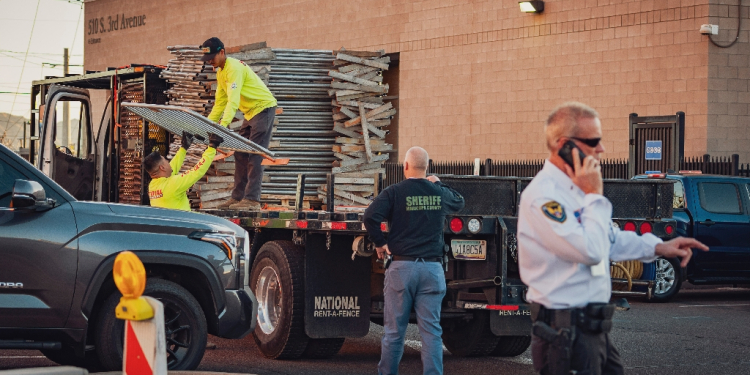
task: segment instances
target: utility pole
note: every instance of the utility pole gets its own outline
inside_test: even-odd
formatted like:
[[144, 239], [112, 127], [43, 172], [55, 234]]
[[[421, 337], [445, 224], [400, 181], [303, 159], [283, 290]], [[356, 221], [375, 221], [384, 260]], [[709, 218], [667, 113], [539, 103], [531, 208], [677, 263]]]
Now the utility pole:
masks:
[[[63, 103], [63, 118], [62, 131], [61, 144], [56, 146], [62, 146], [69, 147], [70, 124], [69, 117], [69, 102], [65, 101]], [[64, 59], [63, 63], [64, 69], [64, 77], [68, 76], [69, 70], [69, 55], [68, 48], [64, 48]]]
[[27, 137], [26, 131], [27, 123], [25, 120], [23, 123], [23, 132], [22, 147], [25, 148], [26, 148], [26, 135]]

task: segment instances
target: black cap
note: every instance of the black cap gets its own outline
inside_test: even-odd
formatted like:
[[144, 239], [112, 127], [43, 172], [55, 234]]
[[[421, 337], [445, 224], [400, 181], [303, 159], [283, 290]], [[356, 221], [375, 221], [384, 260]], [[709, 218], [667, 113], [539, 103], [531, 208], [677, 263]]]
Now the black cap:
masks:
[[212, 37], [204, 42], [201, 46], [201, 48], [204, 54], [201, 59], [203, 61], [208, 61], [212, 59], [218, 52], [224, 49], [224, 45], [218, 37]]

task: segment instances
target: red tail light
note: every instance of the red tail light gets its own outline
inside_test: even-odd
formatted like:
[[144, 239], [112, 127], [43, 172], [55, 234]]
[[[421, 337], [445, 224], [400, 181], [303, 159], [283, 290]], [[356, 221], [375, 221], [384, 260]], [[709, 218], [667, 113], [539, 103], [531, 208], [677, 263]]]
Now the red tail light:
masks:
[[450, 225], [449, 223], [450, 228], [454, 233], [458, 233], [462, 230], [464, 225], [463, 220], [457, 217], [455, 217], [450, 220]]
[[342, 222], [331, 222], [331, 229], [336, 230], [345, 230], [347, 227], [346, 223]]
[[674, 230], [674, 227], [671, 225], [667, 225], [665, 228], [665, 230], [666, 234], [670, 235], [673, 234]]
[[641, 234], [650, 233], [652, 232], [652, 225], [648, 222], [642, 222], [640, 226], [640, 232]]
[[636, 226], [634, 222], [629, 222], [631, 221], [624, 223], [623, 230], [626, 231], [631, 231], [635, 232], [636, 230]]

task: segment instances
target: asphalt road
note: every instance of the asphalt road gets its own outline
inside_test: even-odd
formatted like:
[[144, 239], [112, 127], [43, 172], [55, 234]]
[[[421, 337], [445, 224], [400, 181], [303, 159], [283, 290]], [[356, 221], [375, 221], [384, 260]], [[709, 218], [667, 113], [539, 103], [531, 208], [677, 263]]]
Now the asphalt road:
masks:
[[[632, 310], [615, 313], [613, 339], [620, 351], [628, 374], [688, 375], [693, 374], [750, 374], [750, 288], [724, 288], [684, 289], [670, 303], [654, 304], [630, 299]], [[330, 360], [278, 361], [265, 359], [259, 352], [251, 337], [241, 340], [225, 340], [209, 337], [217, 347], [207, 351], [199, 369], [205, 371], [248, 373], [268, 375], [285, 374], [317, 374], [324, 375], [375, 374], [380, 352], [381, 327], [373, 324], [370, 333], [364, 338], [347, 340], [339, 354]], [[529, 351], [516, 358], [458, 358], [445, 351], [445, 374], [533, 374]], [[0, 369], [55, 365], [36, 351], [0, 350]], [[421, 368], [418, 333], [415, 326], [409, 326], [407, 344], [401, 366], [401, 374], [421, 374]]]

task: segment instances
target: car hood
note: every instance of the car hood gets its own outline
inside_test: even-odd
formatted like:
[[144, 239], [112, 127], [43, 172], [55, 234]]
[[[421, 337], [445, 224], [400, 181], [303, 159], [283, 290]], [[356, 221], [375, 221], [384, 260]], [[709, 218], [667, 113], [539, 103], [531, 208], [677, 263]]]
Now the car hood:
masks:
[[82, 219], [90, 224], [97, 223], [115, 223], [173, 227], [188, 230], [197, 230], [212, 231], [233, 232], [240, 237], [245, 237], [245, 230], [239, 226], [223, 218], [201, 213], [124, 204], [75, 201], [70, 203], [76, 212], [77, 221]]

